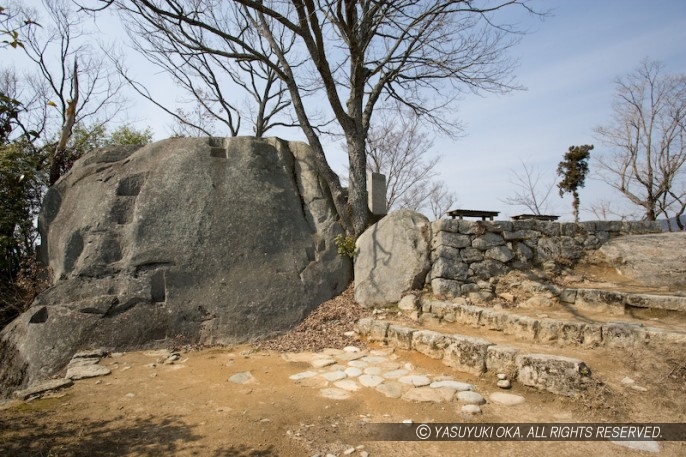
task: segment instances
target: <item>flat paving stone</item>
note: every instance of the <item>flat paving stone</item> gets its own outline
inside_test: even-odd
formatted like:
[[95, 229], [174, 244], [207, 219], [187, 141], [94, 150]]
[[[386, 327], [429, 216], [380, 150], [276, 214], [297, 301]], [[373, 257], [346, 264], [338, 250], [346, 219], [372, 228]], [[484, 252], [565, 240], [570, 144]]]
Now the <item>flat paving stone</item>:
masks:
[[289, 379], [296, 381], [304, 379], [313, 377], [317, 375], [317, 373], [312, 371], [304, 371], [306, 372], [302, 372], [289, 376]]
[[349, 367], [344, 370], [345, 374], [349, 377], [355, 377], [360, 376], [363, 372], [360, 368], [354, 367]]
[[336, 360], [332, 358], [322, 358], [318, 359], [315, 359], [310, 362], [313, 368], [322, 368], [336, 363]]
[[386, 357], [382, 356], [366, 356], [361, 359], [361, 360], [366, 362], [370, 364], [382, 364], [387, 362], [390, 360]]
[[382, 369], [379, 367], [368, 367], [364, 369], [364, 373], [368, 375], [380, 376], [382, 372]]
[[405, 376], [409, 374], [409, 371], [408, 371], [404, 369], [394, 369], [396, 370], [389, 371], [383, 374], [383, 377], [389, 379], [394, 379], [399, 378]]
[[358, 380], [360, 384], [366, 387], [375, 387], [382, 383], [385, 380], [381, 377], [376, 375], [364, 374], [359, 376]]
[[459, 392], [464, 391], [468, 391], [473, 390], [474, 386], [468, 383], [451, 380], [445, 380], [443, 381], [435, 381], [430, 384], [430, 387], [435, 388], [439, 388], [446, 387], [454, 389]]
[[381, 384], [376, 387], [376, 391], [377, 391], [390, 398], [401, 398], [403, 390], [402, 384], [394, 381], [386, 382]]
[[360, 389], [361, 388], [360, 384], [353, 380], [345, 379], [346, 380], [335, 381], [334, 386], [347, 391], [354, 392]]
[[321, 376], [328, 381], [332, 382], [344, 379], [347, 377], [346, 373], [343, 371], [333, 371], [322, 374]]
[[427, 386], [431, 383], [430, 379], [426, 376], [422, 375], [410, 375], [399, 378], [399, 382], [417, 387]]
[[463, 391], [457, 393], [457, 399], [462, 403], [477, 405], [481, 405], [487, 403], [483, 396], [476, 392], [470, 391]]
[[368, 363], [364, 361], [358, 360], [348, 361], [348, 366], [350, 366], [358, 368], [366, 368], [368, 365]]
[[416, 388], [410, 389], [402, 395], [402, 399], [407, 401], [430, 402], [438, 403], [451, 401], [455, 393], [454, 389], [444, 387], [442, 388], [420, 387]]
[[489, 399], [494, 403], [509, 406], [513, 406], [525, 403], [525, 398], [519, 395], [509, 393], [499, 392], [494, 392], [489, 395]]
[[661, 449], [659, 443], [655, 441], [649, 440], [651, 441], [610, 441], [614, 444], [638, 451], [650, 452], [655, 453], [659, 453]]
[[338, 388], [332, 387], [334, 388], [326, 388], [320, 390], [320, 395], [326, 398], [337, 400], [342, 400], [350, 398], [351, 392]]
[[346, 353], [336, 356], [339, 360], [346, 362], [347, 362], [359, 359], [365, 356], [365, 354], [361, 352], [344, 352]]

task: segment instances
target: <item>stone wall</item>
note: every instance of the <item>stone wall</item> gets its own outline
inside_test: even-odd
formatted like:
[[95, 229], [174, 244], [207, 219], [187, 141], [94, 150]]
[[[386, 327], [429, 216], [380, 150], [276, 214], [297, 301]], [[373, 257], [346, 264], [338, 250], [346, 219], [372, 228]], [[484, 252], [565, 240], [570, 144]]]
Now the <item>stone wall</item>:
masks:
[[599, 221], [575, 223], [562, 223], [531, 220], [517, 221], [492, 221], [439, 220], [432, 223], [431, 269], [425, 281], [432, 286], [433, 294], [454, 297], [478, 293], [486, 300], [491, 293], [495, 278], [513, 270], [527, 270], [533, 267], [543, 268], [554, 274], [557, 269], [573, 265], [588, 251], [596, 250], [609, 240], [617, 236], [656, 233], [662, 232], [659, 224], [654, 222]]

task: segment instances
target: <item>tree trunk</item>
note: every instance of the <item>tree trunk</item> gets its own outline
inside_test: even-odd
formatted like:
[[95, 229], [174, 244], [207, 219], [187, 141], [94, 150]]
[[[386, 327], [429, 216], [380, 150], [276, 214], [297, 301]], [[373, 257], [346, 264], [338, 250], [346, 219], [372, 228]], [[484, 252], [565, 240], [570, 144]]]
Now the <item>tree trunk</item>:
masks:
[[574, 215], [575, 223], [579, 223], [579, 213], [580, 201], [578, 192], [574, 191], [573, 194], [573, 203]]
[[349, 135], [347, 138], [347, 144], [349, 160], [349, 187], [348, 202], [351, 212], [351, 219], [353, 230], [353, 235], [357, 237], [362, 234], [367, 227], [370, 219], [366, 178], [366, 155], [364, 138], [359, 135]]

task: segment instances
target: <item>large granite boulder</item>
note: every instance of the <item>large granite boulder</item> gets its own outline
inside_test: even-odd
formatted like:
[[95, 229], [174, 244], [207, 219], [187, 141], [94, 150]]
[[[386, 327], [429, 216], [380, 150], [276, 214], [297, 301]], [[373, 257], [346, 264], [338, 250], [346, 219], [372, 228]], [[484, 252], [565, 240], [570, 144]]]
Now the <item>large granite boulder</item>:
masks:
[[674, 292], [683, 292], [686, 287], [686, 232], [665, 233], [623, 236], [615, 238], [605, 243], [595, 254], [593, 260], [596, 264], [608, 266], [614, 269], [626, 280], [640, 286], [663, 289]]
[[356, 243], [355, 278], [355, 299], [363, 307], [383, 306], [398, 302], [404, 292], [423, 288], [430, 266], [430, 252], [431, 226], [429, 220], [421, 214], [410, 210], [400, 210], [390, 214], [366, 230], [358, 239]]
[[29, 309], [0, 333], [0, 387], [3, 393], [58, 373], [78, 350], [99, 347], [120, 350], [188, 343], [235, 343], [282, 332], [294, 326], [317, 305], [343, 291], [352, 278], [351, 260], [337, 254], [334, 237], [343, 232], [325, 184], [317, 174], [308, 145], [279, 140], [242, 137], [228, 139], [207, 138], [171, 139], [140, 147], [105, 148], [86, 155], [47, 193], [39, 221], [42, 237], [42, 254], [52, 270], [54, 282]]

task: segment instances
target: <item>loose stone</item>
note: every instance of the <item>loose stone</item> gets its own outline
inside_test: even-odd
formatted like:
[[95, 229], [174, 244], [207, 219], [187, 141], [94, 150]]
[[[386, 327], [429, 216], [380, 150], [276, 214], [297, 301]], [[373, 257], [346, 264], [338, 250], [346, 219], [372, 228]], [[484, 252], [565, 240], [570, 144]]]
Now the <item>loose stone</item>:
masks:
[[497, 375], [497, 379], [500, 380], [506, 380], [507, 378], [507, 374], [502, 373], [498, 373]]
[[229, 381], [236, 384], [244, 384], [253, 381], [254, 379], [250, 372], [240, 372], [242, 373], [237, 373], [230, 377]]
[[497, 386], [502, 389], [509, 389], [511, 388], [511, 384], [509, 380], [505, 379], [504, 380], [500, 380], [497, 382]]

